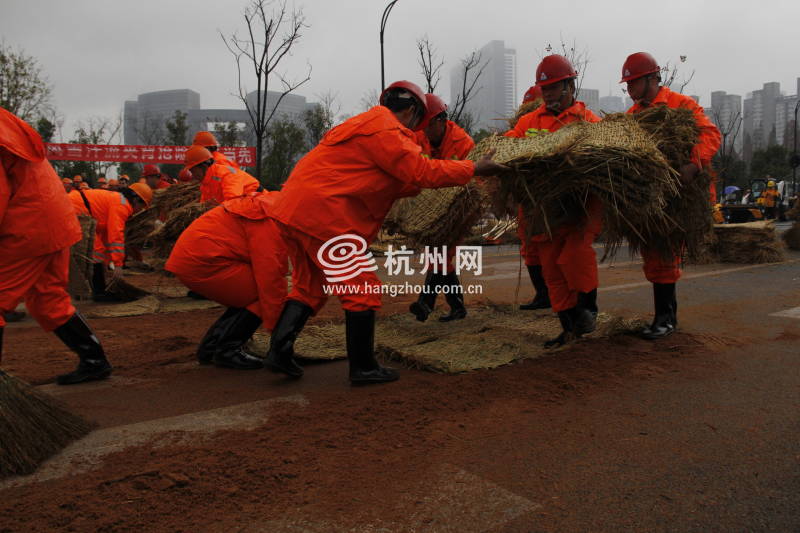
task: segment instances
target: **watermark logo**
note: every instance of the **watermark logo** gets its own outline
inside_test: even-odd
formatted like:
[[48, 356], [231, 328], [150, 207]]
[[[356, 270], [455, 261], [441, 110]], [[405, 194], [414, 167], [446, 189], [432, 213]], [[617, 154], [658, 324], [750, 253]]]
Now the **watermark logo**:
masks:
[[367, 271], [377, 271], [378, 267], [372, 253], [368, 251], [368, 243], [360, 236], [353, 234], [345, 234], [330, 239], [321, 246], [317, 253], [317, 259], [322, 266], [328, 283], [335, 283], [350, 280]]

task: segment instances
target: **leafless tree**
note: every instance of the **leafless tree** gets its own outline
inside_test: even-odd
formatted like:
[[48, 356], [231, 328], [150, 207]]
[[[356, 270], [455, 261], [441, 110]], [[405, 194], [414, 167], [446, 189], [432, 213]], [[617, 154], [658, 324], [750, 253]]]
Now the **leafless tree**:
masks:
[[463, 58], [460, 62], [460, 68], [456, 76], [460, 85], [455, 101], [448, 111], [449, 118], [458, 124], [468, 132], [471, 133], [475, 123], [479, 118], [470, 113], [467, 109], [469, 103], [480, 91], [482, 87], [477, 85], [488, 64], [488, 60], [483, 62], [481, 60], [481, 54], [476, 50]]
[[[87, 120], [78, 122], [77, 127], [73, 135], [74, 139], [70, 142], [85, 144], [107, 145], [118, 144], [121, 142], [121, 136], [123, 119], [121, 114], [115, 118], [97, 116], [88, 118]], [[95, 176], [104, 175], [109, 168], [117, 164], [113, 162], [87, 162], [94, 172]]]
[[316, 146], [322, 138], [335, 124], [341, 110], [341, 105], [338, 100], [338, 95], [332, 91], [321, 94], [317, 94], [318, 103], [303, 114], [303, 118], [306, 128], [310, 147]]
[[359, 102], [362, 111], [366, 111], [379, 104], [379, 97], [380, 95], [377, 89], [371, 89], [362, 96]]
[[[678, 63], [667, 62], [661, 69], [662, 75], [662, 85], [669, 88], [675, 83], [679, 72], [680, 72], [679, 63], [682, 64], [686, 62], [688, 56], [680, 55]], [[679, 87], [677, 92], [682, 93], [691, 81], [695, 74], [695, 70], [693, 69], [688, 77], [682, 77], [681, 81], [678, 83]]]
[[[251, 0], [249, 6], [245, 8], [244, 15], [247, 31], [246, 36], [242, 39], [235, 33], [227, 37], [223, 33], [221, 36], [226, 46], [235, 58], [238, 76], [238, 96], [244, 104], [249, 115], [256, 139], [256, 175], [261, 180], [262, 156], [266, 138], [269, 134], [269, 127], [278, 107], [285, 96], [310, 80], [311, 70], [310, 64], [304, 78], [297, 80], [290, 80], [277, 70], [281, 62], [291, 51], [293, 47], [301, 38], [303, 29], [307, 27], [302, 9], [287, 10], [286, 0]], [[255, 98], [251, 100], [247, 98], [248, 92], [243, 78], [246, 67], [256, 78]], [[276, 78], [280, 85], [280, 95], [273, 105], [268, 105], [268, 92], [271, 81]]]
[[419, 64], [426, 82], [426, 93], [435, 93], [436, 88], [441, 79], [441, 69], [444, 65], [444, 61], [438, 58], [438, 52], [430, 41], [427, 35], [417, 40], [417, 47], [419, 54]]
[[718, 170], [721, 177], [722, 192], [724, 190], [727, 179], [728, 172], [736, 158], [735, 143], [741, 129], [743, 123], [741, 110], [727, 117], [722, 117], [722, 110], [712, 109], [712, 120], [719, 129], [722, 137], [722, 142], [720, 150], [717, 155], [720, 166]]
[[544, 49], [547, 55], [556, 53], [562, 55], [568, 59], [578, 73], [578, 77], [576, 81], [576, 91], [580, 91], [584, 77], [590, 58], [587, 48], [579, 49], [574, 38], [571, 44], [567, 44], [565, 39], [562, 36], [558, 45], [554, 48], [549, 42]]

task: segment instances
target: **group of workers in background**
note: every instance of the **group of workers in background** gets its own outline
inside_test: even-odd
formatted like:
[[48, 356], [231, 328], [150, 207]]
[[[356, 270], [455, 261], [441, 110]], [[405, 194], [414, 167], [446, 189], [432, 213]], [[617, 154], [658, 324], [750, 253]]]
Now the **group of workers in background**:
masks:
[[[379, 105], [334, 127], [298, 162], [280, 191], [264, 191], [257, 180], [223, 155], [212, 133], [200, 131], [187, 151], [181, 179], [198, 181], [202, 200], [221, 204], [192, 223], [180, 236], [165, 267], [192, 290], [228, 307], [201, 340], [197, 355], [199, 363], [242, 369], [267, 368], [297, 379], [304, 373], [294, 356], [294, 343], [308, 320], [322, 308], [329, 294], [336, 294], [344, 311], [349, 378], [353, 385], [396, 381], [398, 374], [375, 360], [375, 316], [381, 305], [380, 281], [374, 271], [366, 268], [347, 280], [326, 277], [326, 268], [337, 261], [325, 244], [347, 234], [371, 243], [396, 199], [418, 194], [422, 189], [464, 185], [477, 177], [501, 176], [510, 169], [494, 161], [491, 151], [475, 162], [465, 158], [475, 144], [466, 132], [448, 119], [445, 102], [409, 81], [391, 83], [380, 95]], [[0, 311], [12, 310], [23, 297], [32, 315], [46, 331], [54, 331], [80, 358], [77, 370], [57, 380], [64, 384], [105, 378], [112, 372], [98, 339], [71, 304], [66, 290], [69, 247], [81, 238], [75, 213], [87, 214], [97, 219], [96, 272], [100, 288], [108, 271], [119, 277], [124, 256], [124, 220], [151, 203], [154, 189], [170, 185], [161, 177], [145, 173], [147, 183], [117, 184], [118, 191], [80, 188], [64, 195], [38, 136], [26, 123], [4, 110], [0, 112], [0, 248], [10, 251], [0, 259]], [[563, 331], [544, 346], [559, 346], [596, 328], [598, 273], [593, 243], [602, 228], [602, 204], [592, 196], [574, 220], [547, 234], [531, 234], [520, 210], [521, 253], [537, 294], [523, 309], [553, 309], [558, 315]], [[549, 54], [536, 68], [536, 83], [525, 97], [544, 101], [504, 135], [519, 137], [547, 134], [575, 121], [597, 122], [601, 120], [576, 98], [578, 72], [566, 57]], [[649, 53], [630, 54], [622, 66], [622, 79], [635, 103], [627, 112], [635, 113], [654, 105], [691, 108], [701, 133], [690, 163], [677, 170], [684, 184], [709, 164], [720, 143], [720, 134], [694, 100], [661, 85], [661, 68]], [[658, 250], [643, 250], [645, 276], [653, 285], [655, 315], [651, 324], [641, 332], [646, 339], [659, 339], [672, 333], [677, 325], [676, 283], [681, 275], [680, 256], [666, 262]], [[444, 292], [451, 311], [442, 320], [460, 320], [468, 314], [450, 256], [442, 273], [434, 271], [425, 279], [425, 288], [409, 310], [422, 322], [432, 313], [438, 291]], [[266, 359], [248, 354], [242, 347], [260, 326], [272, 331]], [[0, 350], [4, 322], [0, 316]]]

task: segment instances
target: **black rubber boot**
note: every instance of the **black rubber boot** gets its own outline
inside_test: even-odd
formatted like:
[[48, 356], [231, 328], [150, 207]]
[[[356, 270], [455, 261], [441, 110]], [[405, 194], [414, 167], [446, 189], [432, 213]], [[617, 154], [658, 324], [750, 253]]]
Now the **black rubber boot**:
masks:
[[232, 318], [232, 316], [240, 310], [237, 308], [228, 308], [211, 326], [202, 339], [197, 351], [197, 359], [200, 365], [207, 365], [213, 363], [213, 357], [218, 348], [224, 329], [223, 324]]
[[448, 287], [445, 293], [445, 298], [450, 308], [449, 314], [440, 317], [439, 322], [446, 322], [463, 319], [467, 316], [467, 311], [464, 302], [463, 288], [458, 277], [455, 273], [451, 272], [445, 276], [443, 286]]
[[106, 289], [105, 270], [105, 265], [102, 263], [94, 263], [93, 268], [91, 284], [92, 292], [92, 300], [96, 302], [119, 302], [121, 300], [112, 294], [108, 293]]
[[577, 306], [573, 310], [573, 322], [576, 336], [580, 336], [595, 331], [596, 327], [596, 321], [598, 310], [596, 300], [597, 294], [597, 290], [595, 289], [587, 293], [578, 292]]
[[562, 327], [562, 332], [557, 337], [545, 342], [543, 346], [546, 348], [554, 348], [562, 346], [574, 337], [573, 311], [575, 308], [564, 311], [559, 311], [557, 314]]
[[653, 283], [653, 292], [654, 298], [655, 316], [652, 324], [641, 332], [642, 338], [649, 340], [656, 340], [667, 336], [671, 334], [675, 331], [677, 322], [677, 311], [676, 288], [674, 283], [665, 284]]
[[429, 271], [426, 276], [423, 289], [416, 301], [409, 305], [409, 311], [414, 314], [417, 320], [422, 322], [426, 321], [430, 314], [434, 308], [437, 295], [442, 280], [442, 276]]
[[66, 323], [53, 331], [65, 345], [78, 355], [80, 361], [77, 367], [73, 372], [58, 376], [55, 381], [61, 385], [75, 384], [89, 381], [107, 379], [112, 371], [112, 367], [106, 358], [102, 347], [98, 339], [80, 314], [76, 312]]
[[345, 311], [346, 319], [346, 342], [349, 365], [349, 378], [352, 384], [359, 385], [381, 383], [395, 381], [400, 377], [394, 369], [381, 366], [374, 357], [375, 310], [357, 311]]
[[526, 310], [547, 309], [551, 307], [548, 290], [542, 273], [542, 269], [541, 265], [535, 265], [531, 266], [527, 266], [529, 276], [536, 292], [532, 301], [527, 304], [523, 304], [519, 306], [519, 310]]
[[246, 370], [261, 369], [264, 365], [263, 360], [244, 351], [243, 347], [252, 336], [261, 324], [261, 318], [257, 315], [244, 308], [229, 308], [215, 324], [218, 329], [216, 333], [216, 348], [213, 353], [212, 362], [216, 367]]
[[598, 312], [597, 299], [597, 289], [593, 289], [592, 291], [584, 293], [582, 292], [578, 292], [578, 305], [583, 308], [589, 310], [592, 314], [596, 316]]
[[293, 346], [296, 339], [313, 311], [311, 307], [295, 300], [287, 300], [280, 317], [271, 335], [270, 348], [265, 361], [265, 366], [274, 372], [282, 373], [294, 378], [300, 378], [303, 374], [303, 368], [295, 361]]

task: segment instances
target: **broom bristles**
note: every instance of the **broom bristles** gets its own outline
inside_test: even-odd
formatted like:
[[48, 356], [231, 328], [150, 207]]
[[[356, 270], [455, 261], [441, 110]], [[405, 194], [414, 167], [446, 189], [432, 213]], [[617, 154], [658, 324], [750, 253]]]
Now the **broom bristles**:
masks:
[[88, 434], [92, 428], [91, 424], [80, 417], [70, 412], [54, 398], [38, 391], [23, 381], [0, 370], [0, 479], [11, 476], [31, 474], [46, 460], [59, 452], [70, 443]]

